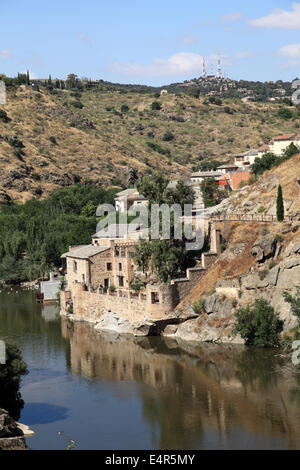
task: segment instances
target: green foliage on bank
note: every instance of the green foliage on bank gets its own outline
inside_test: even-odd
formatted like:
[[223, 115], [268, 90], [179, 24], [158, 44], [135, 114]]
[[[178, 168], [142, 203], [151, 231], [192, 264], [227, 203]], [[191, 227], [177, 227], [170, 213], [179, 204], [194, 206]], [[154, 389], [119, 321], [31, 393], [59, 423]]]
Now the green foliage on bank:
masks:
[[[183, 233], [182, 239], [175, 239], [174, 235], [176, 221], [173, 213], [170, 217], [170, 239], [155, 239], [151, 231], [149, 240], [140, 239], [135, 246], [135, 251], [133, 257], [138, 267], [144, 273], [149, 271], [156, 276], [157, 280], [163, 283], [167, 283], [184, 273], [187, 267], [194, 266], [194, 258], [195, 252], [186, 252], [185, 245], [186, 240]], [[137, 190], [149, 201], [150, 207], [154, 204], [162, 205], [165, 204], [170, 207], [178, 203], [183, 210], [185, 204], [193, 205], [194, 199], [194, 190], [180, 179], [174, 187], [168, 187], [169, 179], [160, 172], [153, 174], [151, 178], [145, 176], [137, 182]], [[160, 218], [159, 227], [159, 234], [162, 235], [162, 223]]]
[[0, 364], [0, 407], [6, 410], [14, 419], [18, 420], [20, 416], [20, 411], [24, 405], [19, 389], [22, 376], [28, 374], [27, 365], [23, 360], [21, 352], [16, 345], [12, 344], [6, 343], [6, 364]]
[[86, 184], [77, 184], [54, 192], [44, 201], [33, 199], [23, 204], [14, 204], [2, 207], [0, 214], [0, 279], [9, 282], [18, 282], [28, 280], [33, 280], [47, 273], [52, 267], [61, 265], [60, 255], [68, 250], [69, 245], [90, 244], [91, 236], [96, 230], [96, 207], [103, 202], [112, 203], [117, 190], [106, 190], [91, 183]]
[[256, 158], [254, 164], [250, 168], [252, 173], [257, 177], [261, 176], [264, 172], [270, 169], [279, 165], [285, 161], [289, 159], [294, 155], [300, 152], [300, 148], [294, 144], [292, 142], [282, 154], [282, 156], [277, 156], [271, 152], [266, 153], [260, 158]]
[[279, 317], [267, 300], [262, 298], [256, 299], [253, 306], [240, 307], [235, 314], [237, 322], [233, 333], [239, 333], [247, 345], [251, 345], [261, 347], [275, 347], [279, 345], [279, 337], [282, 327]]

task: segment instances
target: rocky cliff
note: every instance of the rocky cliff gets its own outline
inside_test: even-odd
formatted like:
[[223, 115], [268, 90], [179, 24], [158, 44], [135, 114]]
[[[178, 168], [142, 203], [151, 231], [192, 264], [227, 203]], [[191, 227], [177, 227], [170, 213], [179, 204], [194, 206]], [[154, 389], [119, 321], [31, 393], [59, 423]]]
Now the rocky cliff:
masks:
[[236, 193], [219, 207], [214, 209], [222, 220], [222, 214], [233, 212], [246, 215], [261, 213], [274, 215], [276, 211], [276, 197], [278, 184], [282, 185], [284, 193], [286, 212], [288, 220], [283, 223], [271, 222], [219, 222], [219, 227], [223, 236], [223, 252], [216, 262], [178, 307], [178, 311], [187, 314], [193, 311], [193, 304], [200, 301], [203, 310], [196, 319], [189, 320], [177, 326], [172, 324], [166, 328], [164, 334], [188, 340], [216, 342], [243, 342], [241, 337], [233, 335], [236, 311], [239, 307], [254, 303], [255, 298], [263, 298], [268, 300], [278, 313], [283, 323], [283, 331], [287, 332], [295, 325], [296, 321], [283, 297], [283, 292], [287, 291], [292, 294], [296, 292], [296, 288], [300, 283], [300, 197], [299, 184], [300, 156], [297, 155], [277, 168], [267, 173], [255, 184]]

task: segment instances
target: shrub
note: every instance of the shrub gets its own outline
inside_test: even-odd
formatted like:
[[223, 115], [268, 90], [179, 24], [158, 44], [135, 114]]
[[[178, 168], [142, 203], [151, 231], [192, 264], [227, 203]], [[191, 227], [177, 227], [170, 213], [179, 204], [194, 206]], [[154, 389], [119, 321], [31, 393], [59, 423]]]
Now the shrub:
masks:
[[286, 120], [291, 119], [294, 115], [292, 111], [290, 109], [286, 108], [280, 108], [277, 114], [282, 119]]
[[228, 114], [233, 114], [233, 113], [230, 107], [226, 106], [224, 108], [224, 112]]
[[0, 120], [5, 123], [7, 123], [11, 120], [10, 119], [7, 115], [6, 111], [5, 111], [1, 109], [0, 110]]
[[235, 314], [237, 321], [234, 331], [235, 334], [239, 333], [246, 343], [248, 345], [263, 347], [274, 347], [279, 345], [279, 334], [282, 328], [282, 326], [278, 316], [274, 311], [274, 309], [267, 300], [260, 298], [261, 299], [256, 299], [254, 305], [240, 308]]
[[22, 375], [28, 374], [27, 365], [23, 360], [21, 352], [16, 345], [6, 343], [6, 365], [0, 365], [0, 408], [6, 409], [14, 419], [19, 419], [20, 415], [20, 411], [23, 407], [24, 403], [19, 392]]
[[74, 101], [70, 101], [70, 105], [71, 105], [76, 108], [81, 109], [83, 108], [83, 104], [79, 101], [75, 100]]
[[264, 213], [266, 209], [265, 208], [264, 206], [260, 206], [257, 211], [259, 214]]
[[205, 302], [204, 299], [201, 298], [198, 302], [195, 302], [192, 306], [193, 311], [197, 314], [199, 314], [203, 312]]
[[127, 105], [123, 104], [121, 107], [121, 112], [123, 113], [127, 113], [129, 111], [129, 107]]
[[173, 133], [169, 130], [167, 131], [166, 131], [162, 138], [163, 141], [169, 141], [167, 142], [174, 140], [175, 137], [174, 137]]
[[74, 313], [73, 306], [74, 305], [70, 305], [67, 310], [68, 314], [73, 314]]
[[116, 287], [114, 285], [110, 285], [109, 287], [109, 291], [111, 292], [115, 292], [116, 291]]
[[157, 110], [157, 111], [161, 110], [161, 105], [158, 101], [154, 101], [153, 103], [152, 101], [151, 108], [153, 110]]
[[50, 142], [56, 145], [57, 145], [57, 142], [55, 136], [50, 136], [49, 138]]
[[274, 238], [274, 242], [275, 241], [279, 243], [282, 242], [283, 239], [281, 235], [280, 234], [276, 234]]
[[276, 264], [274, 260], [272, 260], [269, 264], [268, 268], [269, 266], [269, 270], [270, 270], [276, 266]]

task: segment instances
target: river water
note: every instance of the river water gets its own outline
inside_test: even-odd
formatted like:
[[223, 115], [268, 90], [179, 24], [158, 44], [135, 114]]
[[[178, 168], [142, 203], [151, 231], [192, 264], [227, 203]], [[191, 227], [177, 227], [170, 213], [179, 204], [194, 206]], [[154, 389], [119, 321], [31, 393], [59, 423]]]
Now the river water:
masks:
[[121, 337], [113, 334], [98, 334], [89, 323], [76, 323], [60, 318], [57, 305], [40, 306], [36, 304], [34, 292], [3, 288], [0, 294], [0, 339], [12, 340], [19, 346], [31, 372], [23, 378], [21, 391], [25, 404], [20, 421], [30, 426], [36, 434], [26, 440], [30, 449], [65, 449], [72, 439], [76, 449], [300, 449], [300, 376], [288, 372], [289, 361], [279, 356], [278, 351], [247, 348], [240, 346], [223, 346], [178, 342], [170, 339]]

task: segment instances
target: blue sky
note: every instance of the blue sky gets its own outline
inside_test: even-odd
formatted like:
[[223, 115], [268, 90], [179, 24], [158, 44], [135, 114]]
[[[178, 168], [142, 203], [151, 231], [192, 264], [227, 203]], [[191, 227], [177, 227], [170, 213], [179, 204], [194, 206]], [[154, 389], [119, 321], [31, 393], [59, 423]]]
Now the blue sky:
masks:
[[221, 53], [223, 70], [233, 79], [266, 80], [291, 80], [300, 74], [300, 3], [283, 0], [255, 0], [249, 1], [223, 0], [155, 0], [149, 1], [141, 0], [87, 1], [52, 0], [48, 2], [16, 0], [0, 0], [0, 72], [11, 76], [28, 69], [33, 76], [43, 78], [49, 76], [63, 78], [71, 72], [94, 79], [102, 79], [123, 83], [139, 83], [159, 85], [200, 76], [202, 72], [202, 56], [206, 57], [208, 73], [216, 72], [217, 54]]

